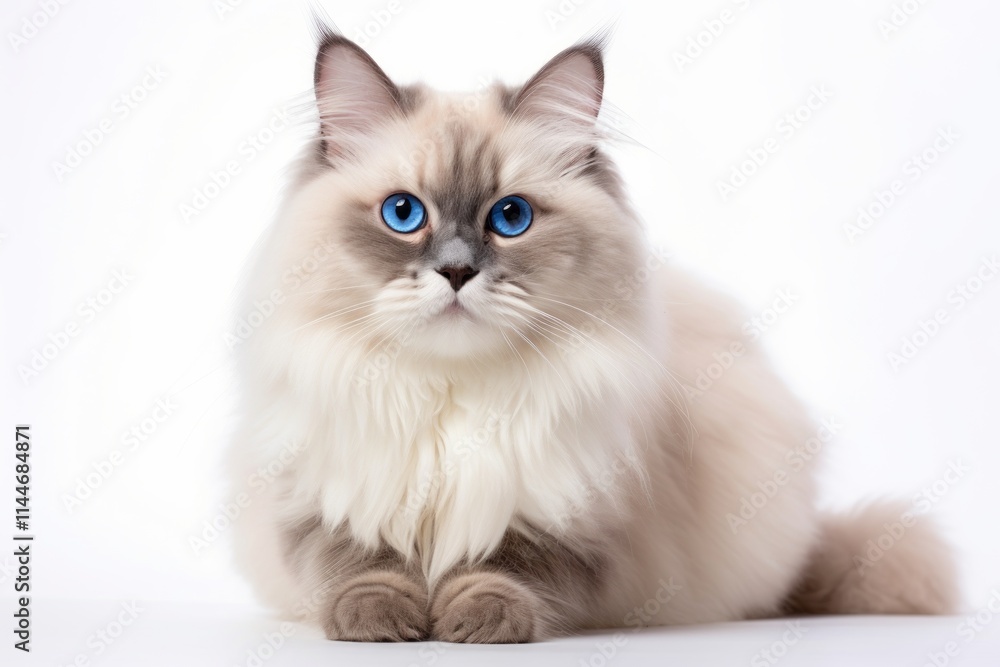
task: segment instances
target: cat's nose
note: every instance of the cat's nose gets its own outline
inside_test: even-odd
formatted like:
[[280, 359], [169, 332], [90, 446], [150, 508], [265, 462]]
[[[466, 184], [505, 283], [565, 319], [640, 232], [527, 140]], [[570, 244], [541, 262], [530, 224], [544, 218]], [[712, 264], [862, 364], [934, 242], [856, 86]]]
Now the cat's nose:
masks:
[[480, 272], [469, 266], [446, 266], [436, 269], [438, 273], [446, 278], [450, 283], [454, 291], [457, 292], [470, 280]]

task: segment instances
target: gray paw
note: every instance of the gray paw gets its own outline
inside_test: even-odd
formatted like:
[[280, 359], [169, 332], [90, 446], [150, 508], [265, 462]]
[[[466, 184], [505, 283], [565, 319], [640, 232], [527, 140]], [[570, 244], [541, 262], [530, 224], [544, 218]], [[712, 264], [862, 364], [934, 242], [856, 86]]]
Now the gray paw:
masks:
[[448, 642], [481, 643], [519, 643], [532, 641], [535, 637], [535, 623], [538, 603], [537, 597], [524, 586], [503, 575], [488, 572], [462, 575], [446, 583], [436, 597], [431, 609], [432, 634], [435, 639]]
[[427, 595], [418, 584], [400, 573], [390, 572], [379, 572], [360, 575], [346, 586], [327, 613], [323, 624], [327, 638], [335, 640], [381, 642], [412, 641], [426, 639], [428, 635]]

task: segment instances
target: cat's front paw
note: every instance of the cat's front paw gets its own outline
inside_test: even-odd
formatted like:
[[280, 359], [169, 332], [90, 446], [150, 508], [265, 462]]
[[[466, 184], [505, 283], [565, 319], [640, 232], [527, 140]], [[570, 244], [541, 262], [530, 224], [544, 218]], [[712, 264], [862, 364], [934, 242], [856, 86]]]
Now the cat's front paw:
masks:
[[529, 642], [537, 638], [536, 625], [539, 614], [539, 601], [536, 595], [525, 586], [504, 575], [491, 572], [477, 572], [459, 576], [447, 582], [436, 595], [431, 610], [432, 636], [439, 641], [473, 643], [518, 643]]
[[428, 638], [429, 622], [427, 611], [427, 595], [419, 583], [400, 573], [383, 571], [366, 573], [356, 577], [345, 586], [327, 612], [322, 626], [328, 639], [351, 641], [388, 642], [421, 640]]

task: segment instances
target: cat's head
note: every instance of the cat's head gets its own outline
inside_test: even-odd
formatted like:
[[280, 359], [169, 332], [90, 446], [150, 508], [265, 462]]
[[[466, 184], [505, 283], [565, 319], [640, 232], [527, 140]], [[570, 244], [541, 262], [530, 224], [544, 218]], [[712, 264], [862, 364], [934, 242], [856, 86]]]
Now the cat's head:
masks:
[[[600, 147], [603, 134], [597, 121], [603, 90], [602, 48], [598, 41], [584, 42], [559, 53], [521, 87], [488, 86], [471, 94], [445, 94], [424, 86], [397, 86], [362, 49], [340, 35], [325, 34], [315, 63], [315, 91], [320, 123], [309, 175], [293, 195], [285, 234], [295, 237], [298, 250], [285, 252], [290, 261], [322, 243], [331, 256], [303, 282], [298, 299], [305, 305], [301, 326], [327, 328], [367, 346], [403, 344], [407, 353], [460, 358], [550, 350], [607, 318], [601, 309], [622, 297], [621, 282], [642, 260], [642, 233], [625, 200], [617, 173]], [[628, 315], [616, 308], [616, 321]]]

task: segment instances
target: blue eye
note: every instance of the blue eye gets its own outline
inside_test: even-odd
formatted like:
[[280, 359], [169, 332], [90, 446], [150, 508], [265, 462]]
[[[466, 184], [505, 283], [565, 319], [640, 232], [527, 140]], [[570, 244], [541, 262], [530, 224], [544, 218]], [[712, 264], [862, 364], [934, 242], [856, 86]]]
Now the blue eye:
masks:
[[533, 214], [530, 206], [526, 200], [520, 196], [505, 196], [493, 205], [488, 216], [488, 227], [500, 236], [509, 237], [514, 237], [524, 233], [529, 227], [532, 221]]
[[425, 222], [426, 214], [423, 204], [414, 196], [408, 193], [397, 193], [390, 196], [384, 200], [381, 209], [381, 217], [388, 227], [399, 233], [411, 233], [421, 228]]

